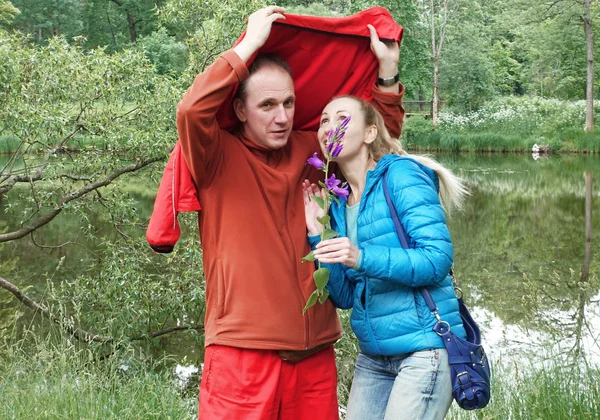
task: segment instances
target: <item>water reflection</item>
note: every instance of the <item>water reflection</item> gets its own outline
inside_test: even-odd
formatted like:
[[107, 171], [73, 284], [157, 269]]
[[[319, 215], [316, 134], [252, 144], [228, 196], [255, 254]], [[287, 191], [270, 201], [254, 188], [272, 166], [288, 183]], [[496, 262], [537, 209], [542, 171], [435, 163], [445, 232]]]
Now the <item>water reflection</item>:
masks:
[[[600, 175], [600, 161], [599, 157], [559, 156], [536, 160], [528, 156], [442, 156], [438, 158], [464, 177], [474, 191], [465, 211], [448, 220], [455, 246], [455, 268], [460, 286], [465, 290], [468, 304], [474, 307], [475, 317], [481, 324], [485, 342], [493, 358], [508, 360], [527, 354], [534, 354], [541, 360], [556, 353], [575, 355], [578, 350], [592, 363], [600, 366], [598, 291], [600, 287], [598, 275], [598, 246], [593, 251], [589, 282], [581, 283], [584, 248], [584, 170]], [[600, 189], [600, 178], [596, 177], [593, 230], [598, 231], [600, 220], [600, 204], [597, 199]]]
[[[492, 312], [482, 307], [474, 307], [471, 312], [482, 328], [482, 340], [487, 353], [491, 360], [509, 366], [517, 362], [521, 365], [526, 365], [533, 362], [533, 366], [540, 367], [545, 361], [552, 360], [561, 354], [566, 360], [577, 360], [574, 350], [580, 347], [581, 355], [586, 362], [593, 366], [600, 367], [600, 332], [597, 327], [600, 323], [600, 310], [597, 304], [587, 305], [585, 312], [585, 330], [580, 338], [572, 336], [558, 336], [540, 329], [527, 329], [515, 324], [507, 324]], [[575, 317], [573, 312], [555, 312], [549, 313], [540, 313], [540, 317], [546, 317], [568, 323]], [[600, 294], [591, 299], [597, 303], [600, 298]]]
[[[465, 293], [465, 299], [481, 326], [487, 350], [493, 359], [503, 360], [525, 354], [535, 345], [536, 351], [561, 351], [574, 348], [578, 328], [581, 335], [582, 350], [591, 362], [600, 364], [599, 331], [599, 247], [594, 247], [589, 281], [584, 286], [580, 284], [584, 247], [584, 194], [583, 171], [596, 173], [593, 231], [598, 233], [600, 225], [600, 157], [558, 156], [535, 160], [530, 156], [439, 155], [438, 159], [466, 179], [473, 193], [464, 212], [455, 214], [448, 220], [455, 247], [455, 270], [459, 284]], [[99, 235], [110, 238], [119, 234], [98, 208], [98, 213], [79, 214], [61, 214], [57, 220], [35, 234], [39, 244], [58, 244], [70, 241], [77, 243], [58, 249], [39, 248], [29, 237], [0, 246], [0, 275], [19, 280], [21, 287], [32, 286], [27, 292], [34, 297], [43, 295], [48, 281], [56, 282], [81, 275], [87, 270], [97, 270], [101, 265], [101, 248], [83, 233], [87, 224]], [[187, 355], [189, 363], [202, 360], [202, 345], [182, 333], [163, 337], [151, 346], [151, 352], [173, 354], [181, 360]], [[133, 209], [147, 219], [151, 212], [156, 185], [141, 177], [132, 178], [129, 196]], [[18, 224], [19, 205], [10, 196], [0, 200], [0, 231], [6, 231]], [[18, 305], [5, 291], [0, 292], [0, 335], [13, 324]], [[63, 267], [55, 274], [55, 269], [63, 258]], [[14, 207], [7, 213], [10, 199]]]

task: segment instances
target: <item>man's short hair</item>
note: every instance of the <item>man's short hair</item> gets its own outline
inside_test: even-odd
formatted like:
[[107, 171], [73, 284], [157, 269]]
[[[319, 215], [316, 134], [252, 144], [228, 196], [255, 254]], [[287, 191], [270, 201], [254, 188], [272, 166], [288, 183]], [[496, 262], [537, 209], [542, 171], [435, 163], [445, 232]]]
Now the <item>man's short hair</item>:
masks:
[[[248, 68], [249, 74], [250, 76], [262, 68], [269, 67], [275, 67], [283, 70], [290, 75], [293, 79], [291, 70], [287, 62], [281, 57], [275, 54], [259, 54]], [[249, 78], [247, 78], [239, 84], [235, 97], [245, 102], [247, 95], [246, 89]]]

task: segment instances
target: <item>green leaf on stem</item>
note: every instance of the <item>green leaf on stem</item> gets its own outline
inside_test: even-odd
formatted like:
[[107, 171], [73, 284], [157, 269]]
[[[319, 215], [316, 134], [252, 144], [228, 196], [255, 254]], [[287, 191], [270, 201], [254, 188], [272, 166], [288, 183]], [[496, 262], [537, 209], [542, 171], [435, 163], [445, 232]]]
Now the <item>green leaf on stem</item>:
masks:
[[302, 312], [303, 314], [304, 315], [307, 310], [311, 307], [315, 305], [319, 296], [318, 291], [319, 290], [315, 290], [310, 296]]
[[305, 256], [301, 259], [301, 263], [302, 261], [303, 263], [309, 261], [315, 261], [315, 259], [313, 251], [310, 252], [310, 253]]
[[321, 295], [318, 299], [319, 303], [323, 304], [327, 299], [329, 296], [329, 291], [326, 289], [324, 289], [322, 294]]
[[339, 234], [339, 233], [333, 230], [328, 228], [329, 229], [325, 229], [325, 230], [322, 234], [322, 240], [325, 240], [334, 238], [340, 235]]
[[324, 210], [325, 208], [325, 204], [324, 200], [320, 197], [318, 196], [312, 195], [310, 196], [320, 207], [320, 208]]
[[325, 287], [328, 282], [330, 273], [328, 268], [323, 267], [318, 269], [313, 273], [313, 277], [318, 291], [321, 292], [323, 291]]
[[339, 207], [340, 203], [340, 202], [338, 197], [334, 195], [333, 194], [331, 198], [336, 202]]
[[329, 215], [325, 215], [321, 217], [318, 217], [317, 220], [318, 221], [324, 226], [328, 225], [330, 221], [330, 217]]

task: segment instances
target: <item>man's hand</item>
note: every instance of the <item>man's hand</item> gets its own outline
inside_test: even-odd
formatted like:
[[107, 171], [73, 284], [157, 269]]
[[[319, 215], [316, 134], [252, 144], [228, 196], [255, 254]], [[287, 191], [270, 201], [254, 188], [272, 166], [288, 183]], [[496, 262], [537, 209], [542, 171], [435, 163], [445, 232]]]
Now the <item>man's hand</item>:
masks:
[[245, 38], [233, 49], [244, 62], [245, 62], [265, 43], [270, 33], [273, 22], [279, 19], [285, 19], [284, 13], [285, 9], [278, 6], [270, 6], [256, 11], [249, 16]]
[[356, 265], [360, 252], [357, 247], [353, 245], [349, 238], [345, 237], [339, 237], [320, 242], [312, 253], [319, 262], [332, 264], [336, 263], [340, 263], [352, 268]]
[[[378, 75], [382, 78], [393, 77], [398, 73], [399, 53], [399, 44], [396, 42], [389, 42], [385, 43], [380, 40], [374, 27], [371, 24], [367, 25], [370, 33], [371, 49], [379, 63]], [[380, 86], [380, 90], [393, 91], [398, 92], [398, 88], [397, 84], [389, 87], [384, 87]]]
[[306, 223], [309, 236], [310, 235], [320, 235], [323, 229], [323, 225], [317, 221], [317, 217], [324, 217], [324, 211], [319, 205], [311, 196], [317, 196], [323, 199], [325, 198], [323, 191], [319, 189], [316, 184], [311, 184], [309, 180], [305, 179], [302, 183]]

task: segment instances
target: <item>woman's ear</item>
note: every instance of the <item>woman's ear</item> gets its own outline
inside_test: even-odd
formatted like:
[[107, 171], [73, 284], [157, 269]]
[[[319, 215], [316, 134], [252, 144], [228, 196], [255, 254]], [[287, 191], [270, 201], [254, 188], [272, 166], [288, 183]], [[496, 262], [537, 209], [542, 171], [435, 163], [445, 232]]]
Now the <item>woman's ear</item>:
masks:
[[243, 123], [247, 122], [246, 110], [244, 102], [240, 99], [239, 98], [235, 98], [233, 102], [233, 108], [236, 115], [239, 120]]
[[365, 144], [370, 144], [374, 142], [377, 137], [378, 133], [378, 129], [377, 129], [376, 125], [372, 125], [366, 128]]

